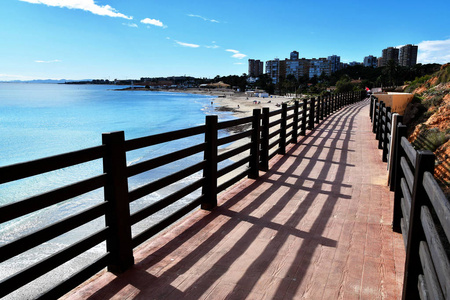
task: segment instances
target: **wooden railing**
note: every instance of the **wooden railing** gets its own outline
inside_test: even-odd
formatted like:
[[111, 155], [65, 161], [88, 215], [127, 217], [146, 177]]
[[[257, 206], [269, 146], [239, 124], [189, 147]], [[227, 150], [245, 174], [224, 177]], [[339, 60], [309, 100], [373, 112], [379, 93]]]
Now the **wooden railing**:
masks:
[[[376, 98], [372, 96], [371, 113], [373, 124], [376, 129], [377, 137], [381, 137], [382, 143], [389, 143], [382, 137], [386, 137], [393, 140], [392, 154], [393, 160], [390, 166], [390, 179], [389, 183], [394, 194], [393, 230], [402, 233], [406, 251], [405, 271], [402, 299], [450, 299], [450, 202], [446, 197], [433, 176], [435, 157], [430, 150], [415, 150], [406, 137], [406, 126], [401, 124], [402, 119], [399, 115], [400, 124], [391, 128], [387, 126], [390, 112], [384, 106], [382, 102], [378, 102]], [[386, 156], [383, 149], [383, 161]], [[391, 139], [391, 133], [396, 137]]]
[[[106, 267], [116, 274], [123, 272], [134, 264], [133, 249], [197, 207], [210, 210], [217, 206], [217, 194], [226, 189], [245, 177], [258, 178], [260, 171], [268, 171], [269, 160], [277, 154], [286, 154], [286, 144], [297, 143], [298, 135], [305, 135], [307, 129], [312, 130], [317, 123], [342, 107], [363, 99], [365, 92], [353, 92], [294, 102], [293, 106], [282, 105], [281, 109], [270, 112], [268, 108], [253, 110], [253, 116], [219, 123], [217, 116], [206, 116], [206, 125], [129, 140], [125, 140], [123, 131], [103, 134], [101, 146], [17, 164], [0, 167], [0, 184], [6, 183], [92, 161], [103, 159], [103, 173], [84, 180], [15, 202], [0, 207], [0, 225], [5, 223], [100, 188], [104, 190], [104, 201], [85, 210], [0, 246], [0, 264], [18, 255], [100, 217], [104, 218], [105, 226], [78, 241], [7, 278], [0, 280], [0, 298], [7, 295], [101, 243], [106, 241], [106, 252], [95, 261], [43, 293], [34, 296], [48, 299], [56, 298], [64, 294]], [[198, 135], [204, 135], [204, 142], [157, 157], [127, 166], [126, 157], [127, 152]], [[129, 191], [129, 178], [202, 152], [204, 160]], [[198, 172], [202, 172], [201, 178], [181, 188], [160, 200], [130, 214], [130, 203]], [[185, 197], [200, 190], [200, 196], [152, 226], [133, 236], [130, 227]], [[218, 131], [248, 124], [251, 129], [218, 139]], [[243, 145], [218, 155], [218, 147], [242, 139], [247, 139]], [[218, 170], [219, 163], [237, 156], [244, 157]], [[232, 172], [239, 172], [227, 181], [219, 179]]]

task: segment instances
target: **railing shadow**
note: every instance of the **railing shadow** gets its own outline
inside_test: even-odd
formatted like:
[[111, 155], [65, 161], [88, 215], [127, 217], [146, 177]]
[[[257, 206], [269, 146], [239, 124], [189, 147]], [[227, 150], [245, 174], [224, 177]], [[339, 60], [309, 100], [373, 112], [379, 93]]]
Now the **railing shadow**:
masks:
[[[309, 132], [288, 150], [287, 154], [275, 161], [268, 172], [255, 181], [246, 181], [244, 188], [234, 194], [232, 190], [225, 194], [224, 201], [210, 213], [203, 212], [187, 226], [176, 226], [177, 232], [163, 234], [147, 249], [150, 254], [123, 275], [115, 278], [87, 299], [97, 299], [110, 297], [131, 286], [138, 290], [135, 296], [144, 298], [147, 293], [153, 298], [174, 298], [178, 297], [198, 299], [209, 289], [213, 288], [225, 273], [235, 274], [235, 285], [230, 287], [232, 296], [243, 299], [247, 297], [260, 279], [262, 274], [268, 272], [277, 277], [276, 270], [271, 269], [271, 264], [279, 252], [288, 251], [293, 236], [303, 240], [298, 248], [292, 253], [293, 258], [277, 286], [273, 286], [275, 293], [287, 299], [293, 298], [300, 286], [311, 263], [314, 252], [318, 246], [336, 247], [338, 242], [323, 236], [325, 230], [338, 199], [351, 199], [351, 185], [346, 180], [345, 175], [354, 165], [346, 163], [349, 153], [355, 150], [350, 149], [356, 116], [368, 103], [364, 101], [344, 108], [327, 118], [313, 131]], [[249, 255], [252, 244], [258, 243], [261, 236], [265, 237], [269, 242], [260, 246], [261, 251]], [[241, 273], [233, 272], [236, 264], [240, 264], [244, 258], [247, 262]], [[313, 220], [308, 214], [314, 208], [317, 215]], [[307, 222], [310, 230], [298, 229]], [[232, 198], [225, 198], [231, 194]]]

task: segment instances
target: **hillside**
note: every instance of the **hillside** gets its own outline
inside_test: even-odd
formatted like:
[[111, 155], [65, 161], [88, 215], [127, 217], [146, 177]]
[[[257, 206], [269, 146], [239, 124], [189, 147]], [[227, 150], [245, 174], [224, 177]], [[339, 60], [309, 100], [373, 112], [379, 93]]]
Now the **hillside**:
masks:
[[440, 70], [432, 75], [428, 75], [417, 79], [408, 86], [405, 90], [415, 94], [413, 101], [409, 104], [405, 112], [404, 119], [405, 124], [410, 128], [409, 137], [410, 142], [418, 149], [427, 149], [432, 151], [436, 154], [437, 161], [435, 169], [435, 176], [440, 183], [446, 195], [450, 195], [450, 63], [442, 66]]

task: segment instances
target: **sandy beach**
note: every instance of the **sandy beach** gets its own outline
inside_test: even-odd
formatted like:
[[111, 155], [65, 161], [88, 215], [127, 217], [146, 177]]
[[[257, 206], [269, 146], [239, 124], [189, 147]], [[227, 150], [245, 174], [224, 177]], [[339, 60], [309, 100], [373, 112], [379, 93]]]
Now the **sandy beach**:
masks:
[[259, 97], [249, 97], [244, 93], [225, 90], [212, 90], [190, 89], [185, 90], [170, 90], [168, 91], [179, 92], [216, 96], [214, 100], [214, 104], [219, 106], [216, 110], [225, 110], [232, 111], [237, 118], [241, 118], [251, 116], [254, 109], [261, 109], [265, 107], [269, 107], [270, 111], [280, 109], [282, 103], [291, 101], [294, 98], [274, 95], [265, 98]]

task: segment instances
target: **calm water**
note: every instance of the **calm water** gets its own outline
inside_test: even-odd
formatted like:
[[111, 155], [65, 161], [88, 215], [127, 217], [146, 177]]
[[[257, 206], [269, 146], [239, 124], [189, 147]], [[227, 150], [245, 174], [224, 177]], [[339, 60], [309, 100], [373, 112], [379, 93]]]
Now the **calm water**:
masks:
[[[99, 145], [101, 144], [101, 132], [125, 131], [125, 138], [130, 139], [204, 124], [205, 114], [215, 114], [211, 96], [194, 95], [178, 93], [135, 91], [114, 91], [115, 86], [36, 84], [0, 84], [0, 124], [1, 128], [0, 141], [0, 166], [16, 163]], [[101, 160], [84, 164], [7, 184], [0, 185], [0, 206], [74, 182], [102, 173]], [[92, 192], [10, 222], [0, 225], [0, 245], [80, 211], [103, 201], [103, 190], [97, 190]], [[67, 234], [33, 249], [0, 266], [0, 280], [79, 239], [86, 236], [104, 225], [103, 220], [98, 219]], [[105, 252], [105, 246], [101, 244], [85, 254], [68, 263], [64, 270], [56, 271], [36, 281], [34, 285], [18, 291], [12, 298], [30, 298], [51, 282], [59, 280], [65, 276], [67, 268], [75, 269]], [[197, 136], [172, 143], [167, 143], [132, 152], [127, 154], [128, 165], [173, 151], [177, 149], [202, 142], [204, 136]], [[202, 155], [197, 155], [155, 170], [131, 178], [129, 182], [130, 190], [142, 185], [152, 179], [158, 178], [187, 166], [201, 159]], [[131, 210], [135, 211], [163, 197], [175, 189], [199, 178], [201, 174], [194, 174], [193, 176], [141, 199], [132, 204]], [[176, 204], [156, 215], [133, 226], [134, 235], [177, 208]], [[196, 198], [198, 193], [183, 199], [178, 205], [182, 205]], [[229, 113], [221, 113], [220, 120], [233, 118]]]

